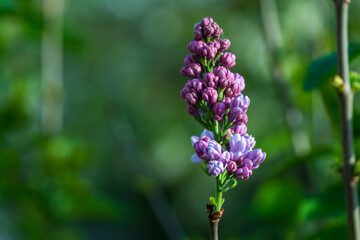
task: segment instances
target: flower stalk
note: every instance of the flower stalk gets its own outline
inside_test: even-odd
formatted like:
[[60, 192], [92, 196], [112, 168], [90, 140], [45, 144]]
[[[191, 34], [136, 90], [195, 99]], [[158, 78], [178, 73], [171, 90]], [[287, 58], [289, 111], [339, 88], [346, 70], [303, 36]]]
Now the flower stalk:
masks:
[[350, 239], [353, 240], [360, 240], [360, 225], [358, 199], [358, 189], [357, 191], [358, 179], [354, 174], [355, 160], [355, 155], [353, 141], [353, 131], [352, 127], [353, 123], [353, 94], [351, 87], [349, 76], [348, 38], [348, 9], [350, 0], [334, 0], [336, 15], [336, 26], [337, 48], [338, 66], [339, 76], [344, 80], [343, 91], [338, 91], [338, 95], [340, 104], [341, 113], [342, 144], [344, 165], [342, 173], [342, 176], [344, 184], [346, 197], [348, 223]]

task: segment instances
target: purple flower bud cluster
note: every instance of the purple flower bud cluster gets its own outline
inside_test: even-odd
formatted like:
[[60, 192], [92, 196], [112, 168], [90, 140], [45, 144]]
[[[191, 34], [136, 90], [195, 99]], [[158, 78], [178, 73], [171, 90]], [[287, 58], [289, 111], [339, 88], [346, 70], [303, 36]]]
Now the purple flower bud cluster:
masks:
[[229, 52], [224, 52], [229, 49], [231, 42], [227, 39], [220, 39], [223, 30], [214, 22], [212, 18], [207, 17], [202, 19], [200, 23], [196, 24], [194, 30], [195, 35], [193, 39], [187, 47], [191, 54], [187, 55], [184, 61], [185, 66], [181, 68], [180, 74], [189, 79], [180, 93], [182, 97], [188, 105], [187, 109], [188, 113], [194, 116], [206, 128], [211, 130], [204, 130], [200, 137], [192, 136], [191, 139], [195, 152], [190, 160], [195, 163], [201, 163], [207, 165], [207, 171], [210, 176], [217, 177], [221, 174], [228, 174], [228, 176], [246, 180], [251, 176], [254, 169], [258, 168], [260, 163], [266, 158], [266, 154], [260, 149], [254, 149], [256, 142], [253, 136], [248, 134], [246, 125], [248, 118], [246, 113], [250, 103], [250, 99], [241, 93], [245, 88], [245, 80], [240, 74], [231, 72], [229, 68], [234, 67], [236, 58], [235, 55]]
[[214, 20], [210, 17], [206, 17], [202, 19], [200, 23], [196, 24], [194, 28], [194, 34], [195, 32], [194, 40], [198, 40], [211, 39], [209, 38], [215, 39], [219, 39], [220, 36], [223, 32], [223, 30], [219, 27], [217, 23], [213, 21]]
[[[184, 60], [185, 66], [181, 68], [180, 73], [182, 76], [190, 78], [180, 93], [183, 98], [188, 105], [187, 109], [189, 114], [197, 118], [208, 112], [212, 114], [211, 118], [215, 121], [223, 121], [225, 118], [239, 125], [243, 124], [247, 122], [246, 107], [242, 105], [240, 106], [237, 98], [245, 88], [245, 82], [243, 77], [237, 73], [232, 73], [229, 68], [235, 66], [235, 55], [229, 52], [223, 52], [230, 47], [230, 40], [226, 39], [220, 39], [223, 30], [210, 17], [202, 18], [200, 23], [196, 24], [194, 30], [195, 35], [193, 40], [188, 45], [188, 49], [191, 53]], [[248, 107], [249, 99], [245, 96], [245, 100]], [[236, 103], [231, 102], [236, 101]]]

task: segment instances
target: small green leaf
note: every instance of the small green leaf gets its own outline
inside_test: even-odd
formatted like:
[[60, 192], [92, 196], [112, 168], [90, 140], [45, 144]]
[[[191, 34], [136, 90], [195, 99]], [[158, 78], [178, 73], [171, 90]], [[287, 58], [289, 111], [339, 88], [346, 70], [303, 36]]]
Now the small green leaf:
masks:
[[216, 204], [215, 199], [213, 196], [210, 196], [210, 201], [211, 205], [215, 205]]
[[343, 92], [344, 88], [344, 81], [340, 76], [336, 75], [335, 77], [331, 79], [331, 85], [338, 90], [338, 91]]
[[[331, 77], [335, 75], [337, 71], [337, 54], [334, 52], [330, 54], [315, 60], [310, 63], [303, 85], [303, 89], [306, 91], [310, 91], [314, 89]], [[360, 43], [353, 43], [349, 45], [348, 51], [349, 53], [349, 61], [353, 60], [360, 55]]]

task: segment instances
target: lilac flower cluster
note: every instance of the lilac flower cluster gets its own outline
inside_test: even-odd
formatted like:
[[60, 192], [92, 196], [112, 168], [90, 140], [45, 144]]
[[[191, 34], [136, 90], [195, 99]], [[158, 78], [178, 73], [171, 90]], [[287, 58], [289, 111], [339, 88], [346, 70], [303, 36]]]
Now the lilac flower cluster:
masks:
[[194, 136], [191, 137], [192, 145], [194, 146], [195, 152], [190, 160], [195, 163], [200, 163], [204, 161], [208, 163], [208, 172], [212, 177], [216, 177], [225, 171], [225, 168], [229, 174], [232, 174], [239, 179], [247, 180], [252, 174], [252, 170], [258, 168], [260, 163], [264, 161], [267, 155], [260, 149], [253, 149], [256, 142], [254, 138], [246, 133], [240, 134], [238, 133], [230, 135], [229, 150], [226, 148], [222, 148], [220, 144], [213, 140], [213, 132], [206, 130], [204, 130], [200, 137]]
[[248, 118], [246, 113], [250, 103], [250, 99], [242, 94], [245, 87], [245, 80], [240, 74], [231, 72], [229, 69], [235, 65], [236, 58], [234, 54], [225, 51], [229, 49], [231, 42], [227, 39], [219, 39], [223, 31], [212, 18], [206, 17], [199, 23], [195, 25], [194, 30], [195, 35], [192, 41], [188, 45], [188, 49], [191, 54], [187, 55], [184, 61], [185, 66], [181, 68], [180, 74], [189, 79], [180, 93], [182, 97], [188, 105], [187, 110], [189, 114], [194, 116], [206, 129], [200, 137], [194, 136], [191, 139], [195, 152], [191, 159], [192, 162], [197, 163], [206, 164], [206, 170], [211, 176], [216, 178], [221, 175], [221, 179], [230, 179], [234, 177], [245, 180], [249, 178], [252, 174], [252, 170], [258, 168], [260, 163], [264, 161], [266, 154], [260, 149], [254, 149], [255, 145], [255, 138], [248, 134], [246, 125]]

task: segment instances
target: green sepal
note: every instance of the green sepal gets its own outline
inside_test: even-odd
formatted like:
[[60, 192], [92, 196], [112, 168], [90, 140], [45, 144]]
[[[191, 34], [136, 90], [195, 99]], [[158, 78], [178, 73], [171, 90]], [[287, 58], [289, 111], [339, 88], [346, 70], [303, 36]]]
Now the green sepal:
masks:
[[218, 102], [221, 102], [223, 100], [224, 96], [224, 92], [226, 88], [222, 89], [221, 88], [218, 92]]
[[211, 205], [215, 206], [216, 205], [215, 198], [212, 196], [210, 196], [210, 199], [209, 197]]

